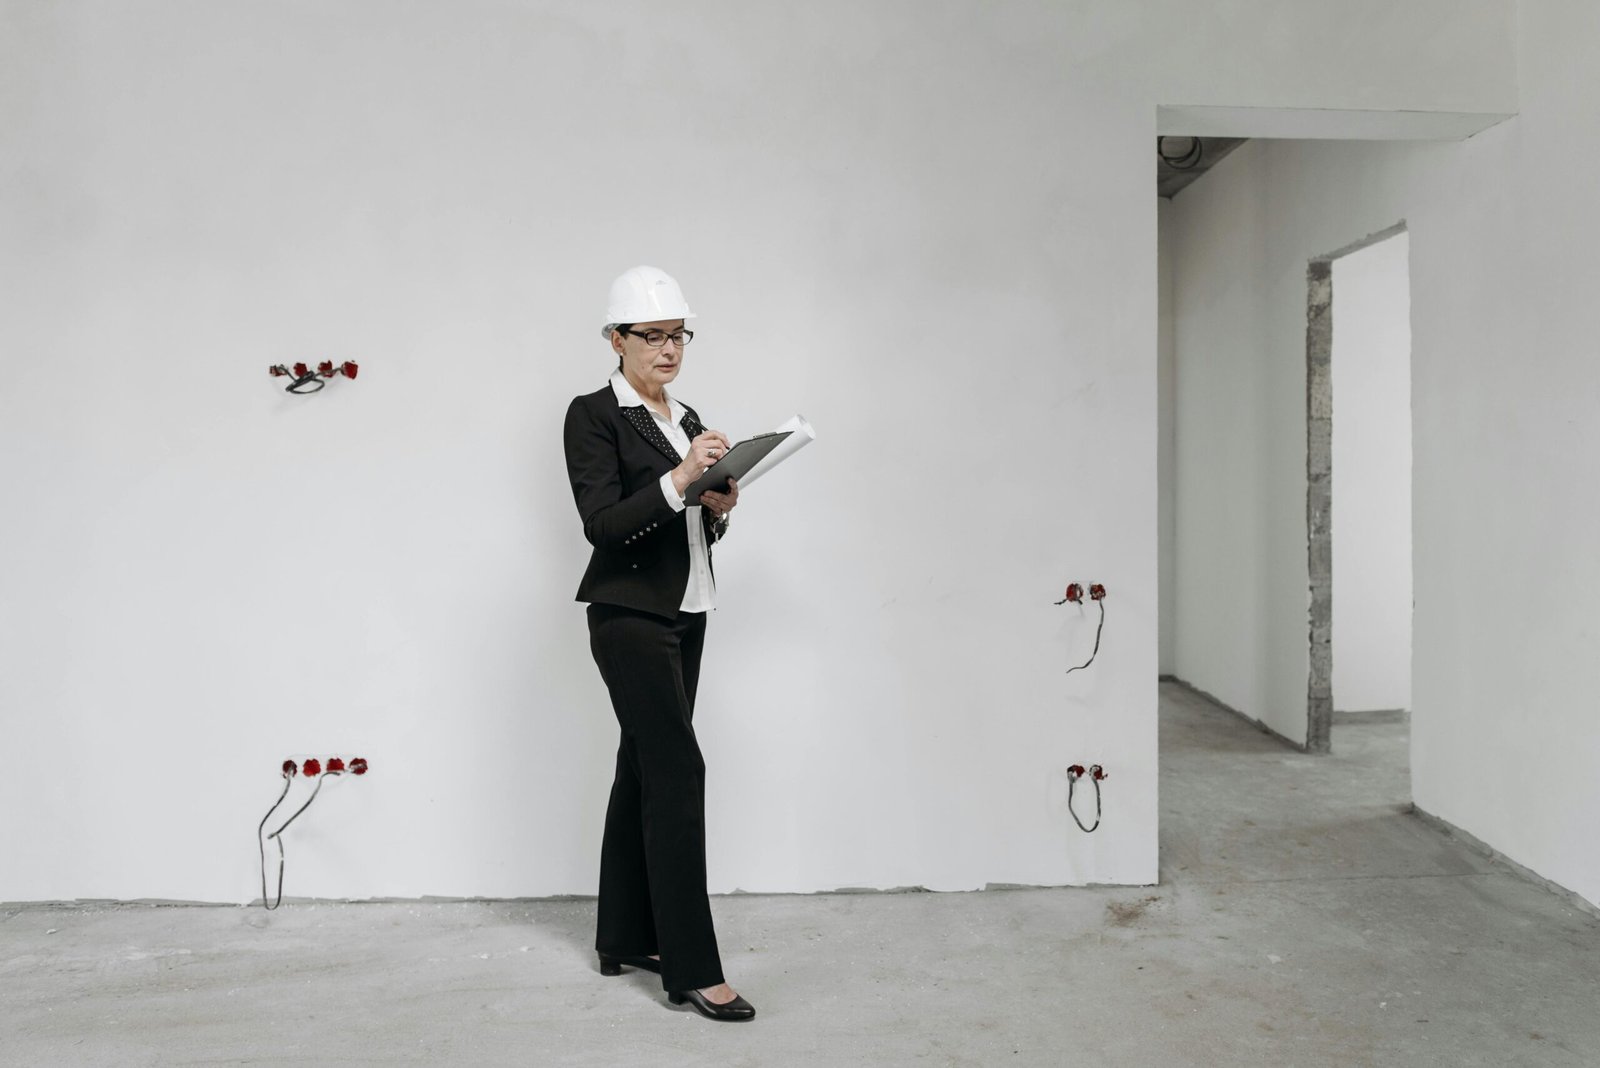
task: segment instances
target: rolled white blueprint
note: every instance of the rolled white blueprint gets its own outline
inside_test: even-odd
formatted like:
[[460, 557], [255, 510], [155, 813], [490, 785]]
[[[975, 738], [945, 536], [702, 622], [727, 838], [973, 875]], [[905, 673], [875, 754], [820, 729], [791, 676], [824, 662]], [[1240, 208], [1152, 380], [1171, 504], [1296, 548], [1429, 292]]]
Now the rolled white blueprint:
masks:
[[739, 482], [739, 487], [742, 491], [771, 469], [815, 439], [815, 432], [804, 417], [797, 414], [778, 427], [775, 432], [790, 432], [788, 437], [757, 463]]

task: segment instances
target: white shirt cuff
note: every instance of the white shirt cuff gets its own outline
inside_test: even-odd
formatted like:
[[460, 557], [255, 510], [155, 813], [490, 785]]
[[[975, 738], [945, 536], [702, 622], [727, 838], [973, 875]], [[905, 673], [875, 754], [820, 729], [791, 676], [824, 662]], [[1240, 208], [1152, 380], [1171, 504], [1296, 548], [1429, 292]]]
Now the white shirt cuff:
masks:
[[675, 512], [685, 511], [685, 501], [678, 493], [674, 485], [671, 472], [668, 472], [661, 477], [660, 484], [664, 497]]

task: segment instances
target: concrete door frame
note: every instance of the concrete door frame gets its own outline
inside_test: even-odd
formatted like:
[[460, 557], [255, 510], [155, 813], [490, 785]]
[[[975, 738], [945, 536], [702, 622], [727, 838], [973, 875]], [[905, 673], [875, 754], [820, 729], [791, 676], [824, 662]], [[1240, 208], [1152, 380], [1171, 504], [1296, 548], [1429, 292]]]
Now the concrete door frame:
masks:
[[1333, 337], [1333, 304], [1332, 265], [1337, 259], [1409, 231], [1404, 220], [1335, 251], [1310, 258], [1307, 271], [1306, 390], [1306, 527], [1310, 600], [1308, 615], [1309, 665], [1308, 669], [1306, 751], [1330, 753], [1333, 709], [1332, 674], [1333, 547], [1332, 542], [1332, 433], [1333, 405], [1331, 363]]

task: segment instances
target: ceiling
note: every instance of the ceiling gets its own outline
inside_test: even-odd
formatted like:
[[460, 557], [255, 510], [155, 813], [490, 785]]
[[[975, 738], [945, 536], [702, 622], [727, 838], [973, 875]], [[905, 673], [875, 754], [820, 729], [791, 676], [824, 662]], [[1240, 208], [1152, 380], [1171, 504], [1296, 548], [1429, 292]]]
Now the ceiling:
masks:
[[1197, 179], [1228, 154], [1247, 140], [1243, 138], [1169, 136], [1157, 138], [1157, 174], [1158, 196], [1169, 199]]

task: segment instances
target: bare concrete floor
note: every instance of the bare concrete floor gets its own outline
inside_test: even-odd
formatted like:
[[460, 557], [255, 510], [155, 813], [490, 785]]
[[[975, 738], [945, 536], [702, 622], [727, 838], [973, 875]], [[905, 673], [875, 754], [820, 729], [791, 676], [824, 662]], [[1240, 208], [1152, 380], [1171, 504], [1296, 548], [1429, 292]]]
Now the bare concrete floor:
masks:
[[655, 975], [598, 976], [591, 951], [593, 901], [285, 905], [279, 912], [229, 907], [0, 906], [0, 1065], [363, 1064], [534, 1065], [1106, 1065], [1111, 1066], [1600, 1065], [1600, 921], [1409, 816], [1404, 723], [1334, 723], [1334, 757], [1304, 757], [1179, 687], [1162, 686], [1162, 885], [1148, 888], [1008, 890], [979, 893], [720, 897], [713, 901], [728, 975], [760, 1010], [754, 1023], [718, 1024], [667, 1006]]

